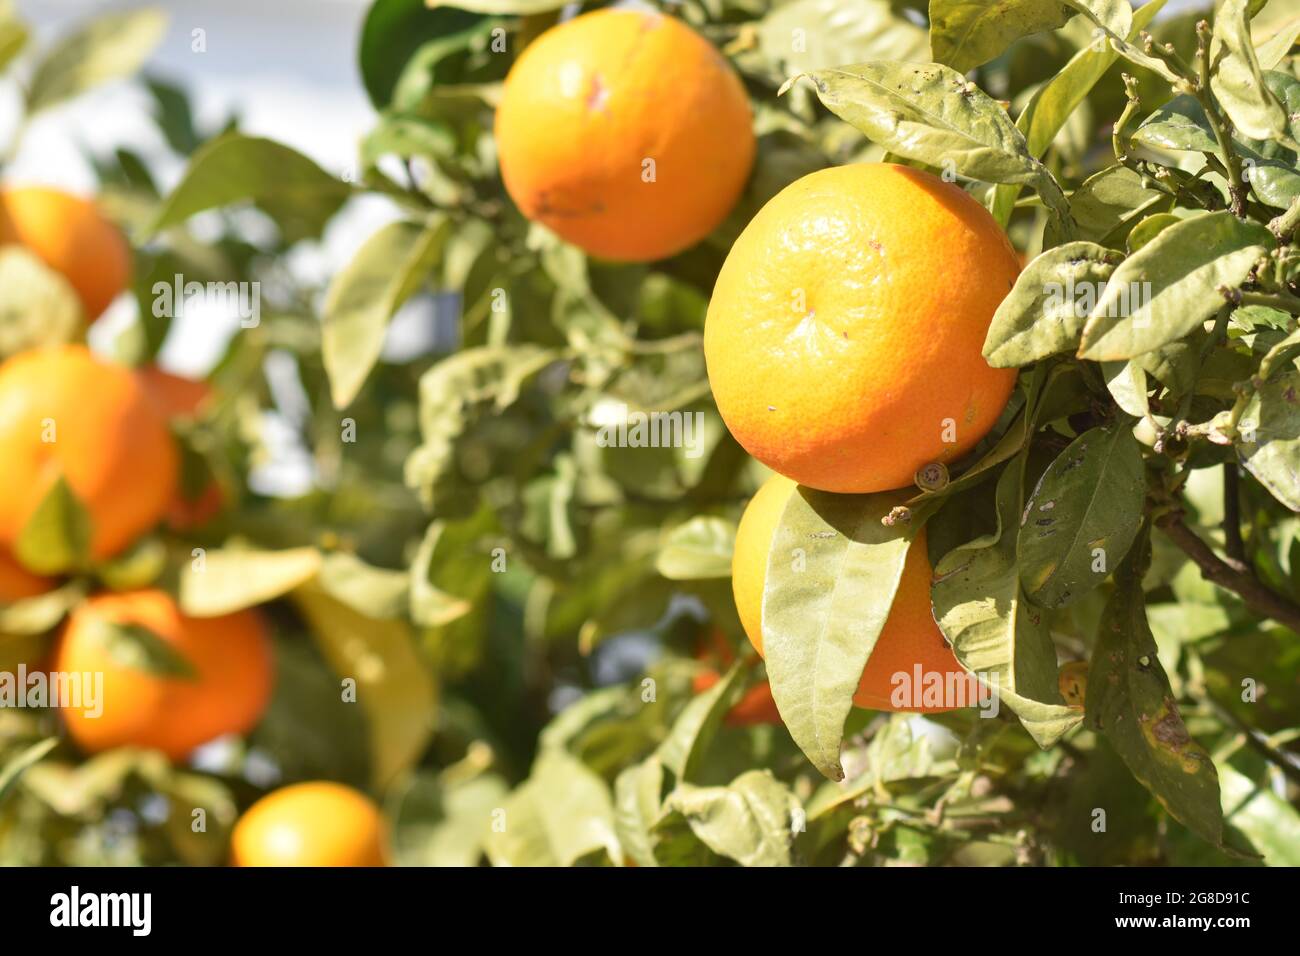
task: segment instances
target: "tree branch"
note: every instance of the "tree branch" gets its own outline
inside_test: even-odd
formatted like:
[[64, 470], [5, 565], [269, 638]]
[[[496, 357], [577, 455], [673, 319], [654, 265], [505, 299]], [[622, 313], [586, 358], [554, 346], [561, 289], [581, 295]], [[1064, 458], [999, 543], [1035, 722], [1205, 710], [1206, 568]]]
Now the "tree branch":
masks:
[[1245, 567], [1246, 555], [1241, 529], [1239, 486], [1239, 478], [1235, 461], [1223, 465], [1224, 473], [1223, 499], [1224, 509], [1223, 528], [1225, 536], [1225, 550], [1229, 559]]
[[1233, 564], [1221, 558], [1183, 522], [1181, 513], [1173, 512], [1160, 518], [1156, 525], [1198, 565], [1204, 578], [1214, 584], [1238, 594], [1253, 613], [1275, 620], [1300, 635], [1300, 606], [1274, 592], [1263, 584], [1240, 562]]

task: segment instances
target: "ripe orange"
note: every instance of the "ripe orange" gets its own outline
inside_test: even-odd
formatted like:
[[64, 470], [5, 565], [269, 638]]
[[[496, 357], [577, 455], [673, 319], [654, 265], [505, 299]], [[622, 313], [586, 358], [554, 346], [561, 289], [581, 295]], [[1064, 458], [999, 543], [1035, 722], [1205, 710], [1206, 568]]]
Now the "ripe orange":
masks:
[[237, 866], [357, 867], [386, 865], [387, 854], [384, 823], [378, 807], [365, 795], [349, 787], [331, 782], [308, 782], [282, 788], [262, 798], [246, 811], [235, 826], [232, 838], [232, 863]]
[[[212, 397], [212, 389], [206, 382], [187, 378], [166, 371], [154, 365], [149, 365], [138, 370], [138, 374], [156, 405], [168, 421], [182, 421], [196, 419]], [[219, 514], [225, 503], [225, 497], [218, 482], [212, 479], [192, 496], [187, 496], [185, 487], [179, 487], [167, 515], [167, 523], [175, 530], [184, 531], [202, 527]]]
[[0, 519], [0, 546], [12, 547], [52, 485], [61, 474], [90, 514], [92, 529], [90, 551], [95, 559], [109, 558], [159, 521], [175, 496], [179, 457], [165, 420], [152, 403], [143, 385], [129, 369], [102, 361], [82, 346], [62, 346], [23, 352], [0, 365]]
[[52, 269], [62, 274], [77, 292], [89, 321], [95, 320], [130, 283], [132, 268], [130, 247], [117, 227], [104, 217], [93, 202], [51, 188], [27, 187], [6, 189], [0, 193], [0, 246], [15, 243], [25, 246]]
[[600, 10], [552, 28], [528, 46], [509, 72], [496, 114], [495, 129], [501, 172], [508, 192], [522, 212], [593, 255], [622, 261], [648, 261], [670, 256], [703, 239], [726, 217], [745, 185], [756, 152], [750, 106], [742, 84], [724, 57], [708, 42], [679, 20], [650, 11]]
[[[864, 670], [852, 703], [867, 709], [931, 712], [953, 708], [910, 707], [898, 708], [891, 703], [896, 673], [911, 675], [919, 664], [923, 675], [942, 674], [946, 682], [949, 675], [965, 675], [934, 620], [931, 607], [930, 588], [932, 574], [923, 530], [910, 545], [897, 591], [887, 619]], [[747, 506], [738, 527], [732, 567], [733, 592], [741, 621], [753, 646], [762, 654], [761, 608], [769, 553], [775, 531], [790, 495], [796, 491], [795, 483], [779, 475], [768, 480]]]
[[11, 553], [4, 548], [0, 548], [0, 605], [11, 603], [40, 595], [54, 588], [54, 581], [49, 578], [34, 574], [21, 565]]
[[1014, 385], [1015, 370], [991, 369], [980, 354], [991, 317], [1020, 272], [1014, 249], [989, 213], [961, 189], [925, 172], [890, 164], [860, 164], [817, 171], [796, 181], [768, 202], [737, 239], [719, 274], [707, 314], [704, 343], [709, 380], [720, 412], [732, 434], [750, 453], [776, 471], [807, 486], [833, 492], [871, 492], [907, 486], [922, 465], [953, 460], [972, 448], [995, 423]]
[[[223, 734], [242, 734], [252, 729], [262, 717], [271, 696], [274, 666], [271, 645], [262, 618], [252, 610], [211, 618], [186, 618], [169, 595], [157, 590], [94, 595], [75, 610], [57, 647], [54, 670], [68, 673], [103, 673], [102, 715], [93, 718], [84, 709], [64, 708], [63, 717], [70, 734], [82, 749], [92, 753], [125, 745], [160, 749], [174, 760], [180, 760], [198, 746]], [[185, 659], [195, 672], [194, 678], [164, 675], [133, 666], [105, 638], [103, 622], [144, 627]]]
[[[777, 723], [782, 721], [773, 699], [769, 682], [764, 680], [748, 688], [739, 701], [729, 710], [724, 718], [724, 723], [729, 726], [740, 727]], [[714, 629], [703, 644], [696, 656], [700, 661], [715, 661], [724, 668], [734, 662], [734, 656], [721, 631]], [[700, 672], [693, 681], [692, 689], [695, 694], [703, 693], [716, 684], [722, 677], [717, 670], [711, 667]]]

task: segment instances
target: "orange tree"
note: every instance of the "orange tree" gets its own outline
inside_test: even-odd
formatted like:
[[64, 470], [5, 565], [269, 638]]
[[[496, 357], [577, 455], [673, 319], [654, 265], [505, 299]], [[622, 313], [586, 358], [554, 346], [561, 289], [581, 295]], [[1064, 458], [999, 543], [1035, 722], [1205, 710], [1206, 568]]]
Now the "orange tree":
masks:
[[[129, 150], [98, 158], [101, 211], [131, 239], [136, 314], [101, 361], [133, 368], [175, 441], [181, 501], [208, 500], [199, 517], [162, 507], [125, 542], [93, 549], [98, 499], [70, 467], [52, 469], [0, 555], [0, 664], [42, 671], [87, 645], [140, 689], [139, 704], [207, 715], [174, 745], [117, 735], [104, 750], [51, 709], [0, 707], [0, 858], [7, 862], [231, 862], [232, 829], [239, 863], [259, 857], [262, 827], [283, 827], [309, 861], [445, 864], [1296, 863], [1300, 484], [1300, 262], [1292, 243], [1300, 217], [1300, 22], [1287, 4], [1234, 0], [1172, 16], [1122, 0], [963, 2], [685, 0], [649, 13], [597, 13], [561, 27], [555, 0], [376, 0], [359, 37], [359, 67], [378, 119], [342, 178], [283, 145], [239, 130], [195, 130], [182, 92], [149, 78], [158, 125], [187, 168], [170, 190]], [[39, 52], [0, 3], [0, 58], [19, 64], [28, 115], [136, 67], [158, 33], [157, 14], [142, 11], [95, 22]], [[0, 248], [0, 351], [14, 357], [85, 338], [87, 268], [14, 231]], [[203, 387], [167, 391], [152, 368], [176, 312], [164, 290], [175, 279], [258, 289], [261, 315], [233, 336]], [[385, 196], [399, 212], [320, 288], [286, 267], [358, 195]], [[272, 643], [270, 699], [250, 702], [260, 665], [231, 678], [194, 643], [234, 619]], [[275, 449], [273, 414], [310, 456], [310, 492], [270, 495], [257, 471]], [[454, 329], [412, 359], [385, 348], [394, 318]], [[355, 833], [312, 833], [321, 810], [292, 810], [301, 792], [354, 805]], [[805, 484], [774, 481], [755, 520], [736, 526], [769, 470]]]

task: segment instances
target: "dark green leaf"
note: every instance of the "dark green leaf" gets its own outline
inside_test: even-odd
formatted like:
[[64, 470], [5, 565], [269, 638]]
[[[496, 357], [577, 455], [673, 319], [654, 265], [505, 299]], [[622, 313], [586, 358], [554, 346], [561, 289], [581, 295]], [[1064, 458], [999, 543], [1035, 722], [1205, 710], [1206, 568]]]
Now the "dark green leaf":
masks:
[[1123, 421], [1108, 426], [1095, 428], [1079, 436], [1053, 462], [1040, 478], [1021, 519], [1018, 540], [1021, 582], [1029, 599], [1051, 610], [1073, 602], [1101, 583], [1127, 553], [1142, 522], [1146, 488], [1141, 450], [1131, 431], [1131, 422]]
[[1192, 739], [1179, 713], [1146, 618], [1142, 582], [1146, 542], [1138, 542], [1115, 577], [1116, 586], [1103, 615], [1087, 683], [1086, 708], [1089, 727], [1106, 736], [1132, 772], [1172, 816], [1216, 846], [1222, 842], [1222, 814], [1217, 773], [1208, 753]]

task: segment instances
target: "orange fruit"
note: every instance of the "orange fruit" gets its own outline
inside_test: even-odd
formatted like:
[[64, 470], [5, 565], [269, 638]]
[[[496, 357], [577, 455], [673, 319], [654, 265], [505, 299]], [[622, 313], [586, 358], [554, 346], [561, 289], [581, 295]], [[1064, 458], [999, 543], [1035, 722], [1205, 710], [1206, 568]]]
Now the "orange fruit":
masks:
[[52, 579], [29, 572], [7, 549], [0, 548], [0, 605], [11, 603], [40, 595], [52, 589], [56, 585]]
[[42, 187], [26, 187], [0, 190], [0, 246], [17, 243], [26, 247], [49, 267], [64, 276], [76, 291], [89, 321], [97, 319], [131, 281], [132, 263], [130, 247], [119, 229], [104, 216], [93, 202], [53, 189]]
[[495, 130], [501, 172], [508, 192], [522, 213], [595, 256], [621, 261], [648, 261], [671, 256], [704, 238], [726, 217], [743, 190], [756, 153], [751, 111], [745, 89], [726, 59], [707, 41], [677, 19], [648, 11], [600, 10], [551, 28], [525, 49], [508, 74], [496, 113]]
[[961, 189], [921, 170], [890, 164], [859, 164], [816, 171], [789, 185], [764, 206], [735, 242], [718, 276], [707, 314], [704, 342], [708, 376], [720, 412], [733, 436], [754, 456], [778, 472], [808, 487], [834, 492], [870, 492], [903, 487], [927, 463], [951, 461], [972, 448], [995, 423], [1014, 385], [1015, 369], [992, 369], [980, 355], [991, 317], [1019, 274], [1018, 259], [1008, 239], [987, 211]]
[[[205, 382], [184, 377], [166, 371], [154, 365], [149, 365], [138, 370], [138, 374], [157, 406], [168, 421], [183, 421], [196, 419], [212, 397], [212, 388]], [[218, 515], [225, 504], [225, 496], [218, 481], [211, 480], [195, 493], [187, 496], [185, 487], [179, 487], [175, 498], [167, 514], [167, 525], [180, 532], [202, 527]]]
[[[56, 651], [54, 670], [67, 673], [103, 673], [102, 715], [93, 718], [84, 709], [64, 708], [64, 721], [73, 739], [85, 751], [98, 752], [122, 745], [159, 749], [175, 761], [183, 758], [200, 745], [222, 735], [247, 733], [261, 719], [271, 696], [274, 666], [271, 646], [263, 619], [252, 610], [211, 618], [193, 618], [183, 615], [172, 598], [162, 591], [144, 590], [94, 595], [73, 611]], [[104, 623], [145, 628], [189, 663], [194, 677], [159, 674], [135, 665], [106, 641]]]
[[[895, 674], [906, 674], [915, 692], [921, 692], [912, 679], [919, 664], [923, 681], [934, 679], [929, 675], [942, 675], [946, 684], [950, 674], [965, 680], [965, 674], [934, 620], [931, 607], [930, 588], [932, 574], [923, 530], [909, 546], [901, 578], [890, 612], [865, 667], [852, 703], [862, 708], [924, 712], [948, 710], [952, 707], [895, 707], [892, 702]], [[776, 528], [790, 495], [797, 489], [795, 483], [779, 475], [768, 480], [749, 503], [738, 526], [732, 568], [733, 592], [741, 621], [754, 648], [763, 655], [761, 612], [768, 558]]]
[[90, 551], [95, 560], [110, 557], [160, 521], [175, 495], [179, 457], [169, 428], [137, 377], [129, 369], [102, 361], [81, 345], [31, 350], [11, 357], [0, 368], [0, 544], [12, 548], [26, 524], [61, 474], [92, 519]]
[[386, 865], [387, 854], [384, 823], [378, 807], [365, 795], [349, 787], [331, 782], [306, 782], [282, 788], [262, 798], [247, 810], [236, 824], [232, 837], [232, 863], [237, 866], [359, 867]]

